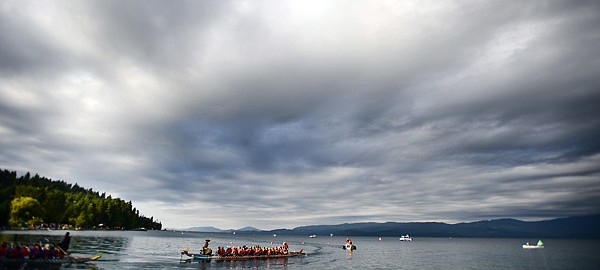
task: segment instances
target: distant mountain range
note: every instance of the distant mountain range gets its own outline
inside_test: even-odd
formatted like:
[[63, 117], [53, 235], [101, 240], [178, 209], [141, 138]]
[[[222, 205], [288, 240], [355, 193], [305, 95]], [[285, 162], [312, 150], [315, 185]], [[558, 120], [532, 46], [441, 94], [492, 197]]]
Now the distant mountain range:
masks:
[[249, 226], [238, 229], [234, 229], [224, 230], [208, 226], [210, 227], [193, 227], [185, 229], [182, 230], [185, 231], [191, 231], [204, 232], [221, 233], [242, 232], [265, 232], [261, 230], [253, 227], [249, 227]]
[[358, 223], [334, 225], [304, 226], [289, 230], [274, 230], [273, 233], [282, 234], [315, 235], [333, 235], [372, 236], [398, 236], [407, 234], [418, 237], [507, 237], [533, 237], [556, 238], [600, 238], [600, 215], [564, 218], [550, 220], [529, 222], [512, 219], [503, 219], [465, 223], [452, 224], [433, 222], [396, 223], [397, 222], [377, 223]]
[[397, 237], [408, 234], [415, 237], [472, 237], [517, 238], [524, 237], [547, 238], [600, 238], [600, 215], [573, 217], [531, 222], [512, 219], [502, 219], [464, 223], [451, 224], [436, 222], [422, 222], [400, 223], [396, 222], [376, 223], [372, 222], [362, 223], [348, 223], [336, 225], [319, 225], [303, 226], [292, 229], [279, 229], [267, 231], [249, 227], [245, 227], [238, 230], [222, 230], [212, 227], [197, 227], [186, 229], [193, 231], [216, 232], [263, 233], [287, 235], [317, 235], [328, 236], [332, 234], [340, 236], [364, 236], [387, 237]]

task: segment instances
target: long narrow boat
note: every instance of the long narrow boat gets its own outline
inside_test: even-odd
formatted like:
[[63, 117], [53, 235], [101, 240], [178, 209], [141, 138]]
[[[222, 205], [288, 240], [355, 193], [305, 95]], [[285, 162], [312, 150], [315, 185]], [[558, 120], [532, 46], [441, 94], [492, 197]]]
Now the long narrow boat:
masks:
[[232, 256], [207, 255], [197, 254], [192, 254], [193, 260], [196, 261], [200, 261], [215, 260], [219, 261], [228, 260], [262, 260], [280, 258], [286, 258], [307, 255], [301, 251], [295, 252], [289, 252], [286, 254], [259, 255]]
[[58, 264], [64, 264], [62, 263], [71, 264], [75, 264], [84, 263], [92, 261], [96, 261], [102, 257], [102, 252], [97, 255], [92, 257], [76, 256], [66, 256], [63, 258], [36, 258], [32, 259], [28, 258], [12, 258], [0, 257], [0, 265], [18, 265], [22, 264], [35, 265]]

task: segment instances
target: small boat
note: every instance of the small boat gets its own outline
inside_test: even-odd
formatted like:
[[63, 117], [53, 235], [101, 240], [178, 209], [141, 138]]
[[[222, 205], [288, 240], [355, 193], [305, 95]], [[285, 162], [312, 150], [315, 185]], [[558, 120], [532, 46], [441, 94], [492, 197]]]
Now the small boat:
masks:
[[226, 261], [241, 260], [264, 260], [280, 258], [286, 258], [306, 255], [302, 250], [295, 252], [289, 252], [285, 254], [260, 255], [255, 255], [233, 256], [207, 255], [199, 254], [191, 254], [192, 260], [197, 261], [207, 261], [212, 260], [221, 261], [228, 260]]
[[23, 264], [32, 265], [46, 265], [69, 264], [75, 264], [84, 263], [97, 260], [101, 258], [103, 254], [99, 253], [98, 255], [92, 257], [76, 256], [66, 256], [62, 258], [12, 258], [0, 257], [0, 266], [7, 265], [19, 265]]
[[314, 235], [310, 235], [309, 238], [316, 238], [317, 236], [313, 234]]
[[402, 241], [413, 241], [413, 239], [408, 235], [404, 235], [400, 237], [399, 240]]
[[349, 243], [347, 243], [341, 247], [344, 249], [350, 251], [356, 250], [358, 248], [354, 245]]
[[540, 239], [537, 244], [538, 245], [531, 245], [528, 243], [527, 243], [524, 245], [522, 245], [523, 249], [543, 249], [544, 247], [543, 243]]

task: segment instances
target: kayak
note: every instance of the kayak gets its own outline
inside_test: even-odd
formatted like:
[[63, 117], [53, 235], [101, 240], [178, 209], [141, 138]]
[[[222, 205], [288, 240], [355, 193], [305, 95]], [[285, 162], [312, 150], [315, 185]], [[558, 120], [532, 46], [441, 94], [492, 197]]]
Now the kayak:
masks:
[[342, 246], [342, 248], [346, 250], [351, 251], [355, 250], [358, 248], [354, 245], [352, 244], [348, 244], [348, 243]]
[[92, 261], [96, 261], [102, 257], [102, 252], [97, 255], [92, 257], [74, 256], [66, 256], [62, 258], [36, 258], [32, 259], [28, 258], [12, 258], [0, 257], [0, 265], [4, 265], [27, 264], [31, 265], [32, 264], [38, 265], [39, 264], [54, 264], [73, 263], [77, 264], [78, 263], [84, 263]]
[[290, 252], [286, 254], [259, 255], [232, 256], [209, 255], [197, 254], [191, 254], [193, 258], [192, 259], [196, 261], [217, 260], [252, 260], [267, 259], [284, 258], [307, 255], [301, 251], [296, 252]]

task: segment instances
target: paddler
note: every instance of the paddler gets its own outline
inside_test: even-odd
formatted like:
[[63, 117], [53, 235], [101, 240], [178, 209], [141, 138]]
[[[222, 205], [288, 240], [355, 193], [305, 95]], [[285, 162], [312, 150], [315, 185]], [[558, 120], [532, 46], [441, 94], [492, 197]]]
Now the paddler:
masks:
[[212, 250], [208, 247], [209, 245], [210, 240], [206, 238], [205, 243], [202, 250], [204, 255], [212, 255]]
[[71, 239], [70, 233], [68, 232], [65, 233], [63, 240], [57, 245], [63, 250], [61, 251], [67, 252], [69, 248]]

